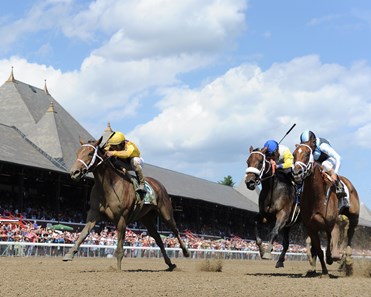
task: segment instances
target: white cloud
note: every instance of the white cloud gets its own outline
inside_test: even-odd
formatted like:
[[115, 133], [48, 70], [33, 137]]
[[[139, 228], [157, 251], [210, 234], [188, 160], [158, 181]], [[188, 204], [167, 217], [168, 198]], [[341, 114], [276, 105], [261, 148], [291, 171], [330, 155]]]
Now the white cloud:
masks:
[[76, 36], [86, 39], [95, 39], [101, 31], [110, 37], [107, 43], [95, 51], [95, 54], [115, 59], [124, 60], [138, 59], [168, 55], [194, 54], [216, 52], [231, 45], [234, 39], [244, 28], [246, 1], [242, 0], [232, 1], [209, 0], [203, 1], [191, 0], [184, 0], [174, 1], [170, 0], [132, 1], [128, 0], [118, 1], [98, 1], [90, 5], [89, 9], [78, 13], [70, 24], [65, 24], [65, 31], [68, 36]]
[[[370, 66], [360, 63], [348, 69], [335, 64], [322, 64], [318, 56], [307, 56], [291, 60], [286, 63], [278, 63], [263, 72], [259, 67], [252, 65], [244, 65], [234, 68], [200, 89], [189, 89], [185, 87], [163, 90], [163, 100], [157, 104], [161, 112], [149, 122], [141, 125], [130, 133], [143, 149], [145, 154], [152, 162], [166, 167], [176, 164], [176, 169], [192, 171], [197, 175], [206, 168], [217, 174], [219, 165], [224, 162], [230, 166], [238, 166], [239, 161], [242, 167], [249, 146], [261, 146], [267, 138], [281, 139], [294, 122], [297, 126], [284, 142], [292, 148], [303, 130], [311, 129], [320, 135], [330, 138], [338, 149], [343, 149], [348, 143], [341, 143], [340, 139], [354, 138], [354, 131], [361, 141], [355, 145], [367, 146], [371, 144], [364, 135], [371, 132], [370, 122], [371, 114], [371, 100], [369, 96], [371, 92], [371, 71]], [[198, 168], [192, 168], [196, 163]]]
[[1, 35], [0, 43], [3, 51], [7, 51], [14, 43], [21, 41], [29, 37], [28, 35], [42, 31], [49, 30], [54, 30], [60, 28], [65, 19], [68, 19], [68, 15], [71, 8], [71, 4], [72, 0], [44, 0], [40, 1], [37, 1], [24, 16], [13, 21], [11, 21], [6, 17], [4, 23], [0, 27], [0, 37]]

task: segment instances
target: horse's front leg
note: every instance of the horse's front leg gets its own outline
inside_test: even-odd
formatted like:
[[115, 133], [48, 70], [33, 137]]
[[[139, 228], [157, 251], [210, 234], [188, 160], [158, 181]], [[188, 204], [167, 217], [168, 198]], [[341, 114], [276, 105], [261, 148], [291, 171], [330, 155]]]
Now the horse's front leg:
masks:
[[273, 244], [277, 237], [281, 229], [284, 227], [287, 220], [288, 219], [286, 213], [283, 211], [281, 211], [276, 214], [276, 222], [274, 227], [270, 233], [270, 237], [268, 246], [262, 258], [264, 259], [271, 260], [272, 258]]
[[334, 226], [331, 232], [327, 232], [328, 239], [328, 243], [326, 253], [326, 260], [327, 264], [332, 265], [333, 261], [337, 261], [341, 259], [339, 251], [339, 241], [340, 235], [339, 222], [337, 221]]
[[80, 246], [91, 231], [94, 227], [97, 221], [100, 220], [100, 214], [98, 211], [94, 210], [89, 210], [88, 213], [87, 218], [87, 222], [80, 234], [74, 245], [63, 258], [63, 261], [72, 261], [77, 252]]
[[263, 260], [263, 256], [265, 252], [264, 248], [262, 244], [262, 240], [260, 235], [260, 231], [263, 218], [261, 214], [259, 213], [255, 216], [254, 225], [255, 235], [256, 239], [256, 243], [259, 249], [260, 256]]
[[115, 253], [115, 255], [117, 259], [117, 270], [120, 271], [121, 271], [121, 267], [122, 261], [124, 255], [123, 242], [125, 238], [126, 226], [126, 222], [124, 218], [124, 217], [121, 216], [117, 224], [117, 245]]
[[280, 255], [275, 267], [278, 268], [283, 268], [284, 266], [285, 256], [287, 251], [289, 247], [289, 237], [290, 227], [285, 227], [283, 230], [283, 241], [282, 243], [283, 249]]

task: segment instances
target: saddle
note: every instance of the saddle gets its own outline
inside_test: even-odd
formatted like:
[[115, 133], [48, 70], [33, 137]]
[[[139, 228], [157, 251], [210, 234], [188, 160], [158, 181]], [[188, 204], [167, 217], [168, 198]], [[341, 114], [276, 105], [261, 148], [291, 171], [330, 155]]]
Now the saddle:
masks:
[[[342, 181], [340, 179], [340, 183], [343, 185], [346, 196], [345, 196], [341, 198], [338, 197], [339, 201], [338, 209], [341, 210], [343, 207], [350, 206], [350, 196], [349, 189], [346, 184]], [[336, 188], [336, 184], [334, 180], [332, 179], [330, 175], [322, 170], [321, 169], [321, 173], [324, 180], [328, 180], [331, 184], [331, 185], [327, 192], [326, 197], [326, 199], [327, 201], [330, 193], [331, 186]]]

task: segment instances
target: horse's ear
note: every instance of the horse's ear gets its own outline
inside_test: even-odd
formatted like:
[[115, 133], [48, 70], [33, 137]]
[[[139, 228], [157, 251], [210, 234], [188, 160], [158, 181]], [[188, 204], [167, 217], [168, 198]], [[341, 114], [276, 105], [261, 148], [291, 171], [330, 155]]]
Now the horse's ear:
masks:
[[250, 153], [253, 151], [253, 147], [251, 145], [249, 149]]
[[268, 148], [269, 147], [264, 147], [261, 151], [261, 153], [265, 154]]
[[295, 144], [295, 147], [298, 147], [299, 145], [300, 144]]
[[102, 141], [103, 137], [102, 135], [97, 141], [95, 144], [95, 146], [99, 146]]
[[84, 143], [84, 142], [81, 137], [79, 137], [79, 141], [82, 146]]

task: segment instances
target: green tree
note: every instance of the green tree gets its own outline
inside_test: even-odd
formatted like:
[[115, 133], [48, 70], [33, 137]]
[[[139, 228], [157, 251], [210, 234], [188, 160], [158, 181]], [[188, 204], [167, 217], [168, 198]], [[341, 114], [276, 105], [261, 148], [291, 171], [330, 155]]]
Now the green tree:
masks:
[[225, 179], [221, 181], [218, 181], [218, 183], [224, 185], [228, 186], [233, 187], [235, 183], [233, 180], [233, 178], [229, 175], [223, 178]]

